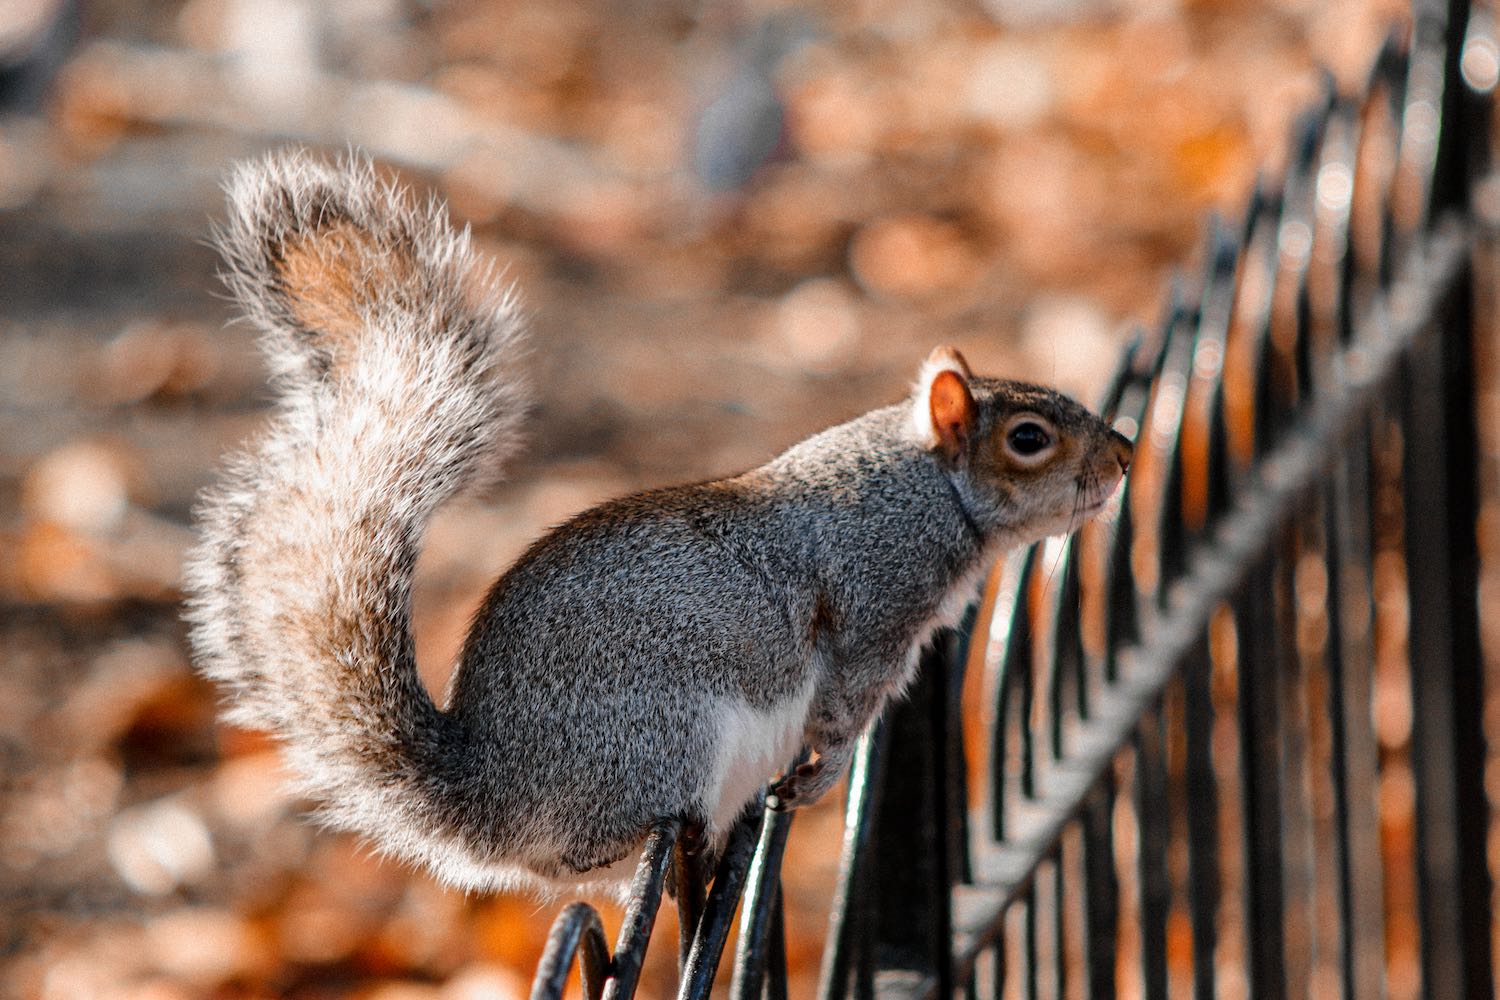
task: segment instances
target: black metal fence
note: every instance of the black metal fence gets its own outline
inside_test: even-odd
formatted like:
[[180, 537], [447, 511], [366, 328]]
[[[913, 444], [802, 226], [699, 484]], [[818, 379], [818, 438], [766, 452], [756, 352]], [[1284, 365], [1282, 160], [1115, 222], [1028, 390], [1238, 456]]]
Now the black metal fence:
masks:
[[[1010, 558], [960, 632], [944, 637], [926, 657], [920, 685], [866, 737], [851, 774], [842, 865], [819, 987], [824, 998], [987, 996], [1493, 997], [1492, 824], [1484, 777], [1500, 770], [1485, 733], [1479, 538], [1482, 462], [1475, 383], [1500, 354], [1500, 180], [1487, 174], [1500, 49], [1490, 6], [1416, 2], [1410, 29], [1384, 46], [1361, 97], [1328, 93], [1296, 124], [1283, 182], [1259, 187], [1240, 226], [1211, 225], [1201, 278], [1177, 284], [1159, 328], [1136, 336], [1102, 405], [1138, 448], [1118, 518]], [[769, 813], [736, 829], [707, 890], [669, 823], [652, 833], [614, 951], [593, 908], [574, 902], [557, 918], [532, 998], [561, 997], [577, 966], [587, 998], [633, 996], [665, 885], [675, 893], [682, 928], [680, 997], [708, 995], [739, 910], [732, 996], [785, 998], [787, 979], [779, 869], [793, 815]]]

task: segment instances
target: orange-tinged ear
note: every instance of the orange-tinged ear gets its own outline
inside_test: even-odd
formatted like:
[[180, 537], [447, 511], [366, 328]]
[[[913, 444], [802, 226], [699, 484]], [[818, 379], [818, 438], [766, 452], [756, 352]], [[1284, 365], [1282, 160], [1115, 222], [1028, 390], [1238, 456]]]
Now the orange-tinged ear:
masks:
[[951, 368], [944, 368], [933, 377], [928, 394], [931, 424], [939, 446], [950, 461], [957, 461], [965, 454], [977, 416], [977, 408], [963, 377]]
[[959, 371], [966, 378], [973, 378], [973, 372], [961, 352], [953, 346], [945, 345], [934, 348], [930, 354], [924, 366], [931, 370], [947, 368]]

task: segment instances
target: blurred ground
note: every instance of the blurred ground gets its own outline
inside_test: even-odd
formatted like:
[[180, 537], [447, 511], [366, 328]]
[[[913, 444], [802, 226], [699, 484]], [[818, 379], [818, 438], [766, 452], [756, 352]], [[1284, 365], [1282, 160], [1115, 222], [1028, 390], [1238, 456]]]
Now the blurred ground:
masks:
[[[933, 343], [956, 342], [979, 369], [1057, 383], [1088, 399], [1108, 373], [1124, 325], [1153, 315], [1169, 269], [1190, 262], [1205, 209], [1237, 213], [1259, 165], [1274, 168], [1289, 117], [1320, 85], [1320, 65], [1352, 85], [1402, 4], [1386, 1], [966, 0], [787, 6], [773, 3], [313, 0], [98, 1], [81, 6], [76, 46], [64, 31], [31, 43], [56, 3], [0, 6], [0, 89], [9, 86], [5, 58], [59, 71], [46, 94], [30, 81], [0, 120], [0, 645], [0, 995], [43, 998], [376, 997], [383, 999], [521, 997], [556, 906], [516, 898], [464, 899], [300, 821], [303, 806], [281, 795], [275, 753], [262, 738], [216, 725], [213, 693], [189, 673], [176, 603], [190, 507], [219, 457], [257, 426], [265, 391], [248, 330], [227, 323], [205, 240], [228, 162], [286, 142], [370, 149], [389, 168], [443, 195], [517, 281], [535, 318], [534, 366], [541, 400], [528, 453], [502, 490], [442, 516], [429, 538], [415, 600], [423, 672], [437, 688], [480, 593], [537, 532], [596, 500], [636, 488], [737, 471], [826, 425], [894, 398]], [[799, 818], [787, 866], [794, 996], [811, 994], [837, 841], [837, 802]], [[672, 947], [659, 947], [643, 995], [670, 991]]]

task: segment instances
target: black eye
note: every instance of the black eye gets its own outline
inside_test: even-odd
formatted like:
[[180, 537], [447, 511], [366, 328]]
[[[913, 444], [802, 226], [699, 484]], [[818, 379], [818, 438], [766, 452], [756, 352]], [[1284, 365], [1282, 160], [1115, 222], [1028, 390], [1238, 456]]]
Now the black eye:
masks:
[[1052, 443], [1052, 439], [1046, 429], [1034, 422], [1024, 422], [1011, 429], [1008, 435], [1009, 446], [1018, 454], [1024, 456], [1036, 455]]

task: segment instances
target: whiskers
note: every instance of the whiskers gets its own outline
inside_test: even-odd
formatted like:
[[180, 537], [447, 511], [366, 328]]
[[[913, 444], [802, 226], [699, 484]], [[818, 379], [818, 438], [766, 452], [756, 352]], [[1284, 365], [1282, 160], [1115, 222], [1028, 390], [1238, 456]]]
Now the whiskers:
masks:
[[1064, 534], [1059, 537], [1050, 537], [1044, 541], [1042, 553], [1049, 563], [1045, 584], [1050, 590], [1057, 571], [1068, 556], [1069, 546], [1074, 544], [1073, 537], [1087, 519], [1086, 512], [1090, 506], [1089, 498], [1093, 492], [1089, 484], [1090, 479], [1094, 479], [1094, 488], [1097, 488], [1097, 477], [1086, 472], [1078, 477], [1072, 507]]
[[1069, 533], [1077, 532], [1088, 520], [1095, 520], [1107, 525], [1115, 523], [1120, 516], [1124, 491], [1122, 482], [1107, 488], [1101, 475], [1096, 470], [1087, 470], [1078, 476], [1073, 515], [1070, 519]]
[[1090, 470], [1086, 470], [1078, 477], [1076, 486], [1072, 511], [1069, 518], [1067, 535], [1071, 536], [1075, 534], [1085, 521], [1084, 511], [1090, 506], [1090, 498], [1098, 486], [1098, 476]]
[[1057, 571], [1069, 557], [1070, 548], [1079, 545], [1078, 533], [1089, 521], [1097, 521], [1105, 525], [1112, 525], [1119, 519], [1123, 504], [1123, 489], [1120, 484], [1106, 485], [1103, 476], [1096, 470], [1086, 469], [1077, 476], [1072, 506], [1063, 535], [1050, 537], [1043, 542], [1040, 554], [1047, 564], [1046, 585], [1050, 587]]
[[1124, 507], [1125, 486], [1123, 481], [1117, 485], [1104, 501], [1101, 509], [1091, 519], [1102, 525], [1109, 526], [1116, 524], [1121, 517]]

